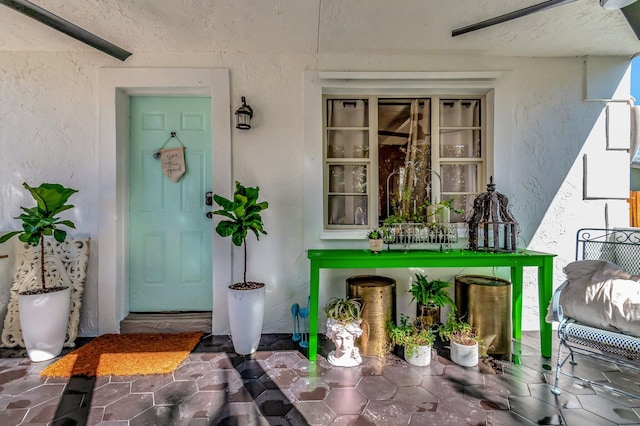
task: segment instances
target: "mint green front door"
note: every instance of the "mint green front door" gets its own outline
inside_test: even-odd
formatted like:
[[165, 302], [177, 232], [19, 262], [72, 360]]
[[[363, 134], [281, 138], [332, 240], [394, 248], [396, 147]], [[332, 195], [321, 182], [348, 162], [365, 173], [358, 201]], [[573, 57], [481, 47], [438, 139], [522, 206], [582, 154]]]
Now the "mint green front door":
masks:
[[[129, 300], [131, 312], [192, 311], [210, 311], [212, 307], [212, 221], [205, 216], [212, 208], [205, 204], [205, 194], [212, 189], [212, 157], [211, 98], [191, 97], [141, 97], [131, 97], [130, 107], [129, 210], [128, 234], [129, 238]], [[184, 146], [185, 172], [179, 181], [175, 182], [163, 174], [161, 159], [154, 158], [154, 153], [166, 143], [165, 149], [180, 147], [180, 141]], [[170, 138], [171, 132], [175, 132], [177, 137]]]

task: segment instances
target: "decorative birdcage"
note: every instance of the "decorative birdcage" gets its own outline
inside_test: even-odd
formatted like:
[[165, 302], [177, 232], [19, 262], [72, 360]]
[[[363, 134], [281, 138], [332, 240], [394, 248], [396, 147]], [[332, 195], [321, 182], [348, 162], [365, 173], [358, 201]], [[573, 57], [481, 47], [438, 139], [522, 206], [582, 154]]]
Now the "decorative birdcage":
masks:
[[469, 229], [469, 249], [476, 251], [507, 252], [515, 252], [518, 229], [518, 225], [511, 213], [508, 198], [495, 190], [496, 185], [493, 182], [493, 177], [491, 177], [490, 182], [487, 186], [487, 192], [478, 195], [474, 200], [473, 211], [467, 222]]

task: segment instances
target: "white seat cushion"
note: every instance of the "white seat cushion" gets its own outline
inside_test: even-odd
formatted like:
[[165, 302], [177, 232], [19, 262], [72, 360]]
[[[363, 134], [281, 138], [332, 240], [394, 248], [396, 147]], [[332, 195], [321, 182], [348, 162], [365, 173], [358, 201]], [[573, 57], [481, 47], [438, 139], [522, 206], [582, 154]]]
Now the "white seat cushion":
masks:
[[568, 283], [560, 293], [560, 303], [563, 315], [569, 317], [587, 325], [608, 330], [617, 331], [635, 336], [640, 336], [640, 282], [640, 276], [631, 275], [619, 266], [611, 262], [598, 260], [584, 260], [570, 263], [564, 269]]

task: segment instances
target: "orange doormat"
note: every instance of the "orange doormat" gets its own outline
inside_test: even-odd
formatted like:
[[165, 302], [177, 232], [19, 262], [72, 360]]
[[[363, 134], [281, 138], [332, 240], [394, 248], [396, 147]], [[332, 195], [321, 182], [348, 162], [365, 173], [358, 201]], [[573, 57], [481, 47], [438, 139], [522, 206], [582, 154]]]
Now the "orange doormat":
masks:
[[201, 331], [189, 333], [159, 334], [150, 333], [138, 334], [107, 334], [100, 336], [45, 368], [40, 374], [41, 376], [56, 377], [85, 376], [89, 377], [114, 375], [121, 376], [159, 374], [171, 373], [189, 354], [198, 343], [202, 335]]

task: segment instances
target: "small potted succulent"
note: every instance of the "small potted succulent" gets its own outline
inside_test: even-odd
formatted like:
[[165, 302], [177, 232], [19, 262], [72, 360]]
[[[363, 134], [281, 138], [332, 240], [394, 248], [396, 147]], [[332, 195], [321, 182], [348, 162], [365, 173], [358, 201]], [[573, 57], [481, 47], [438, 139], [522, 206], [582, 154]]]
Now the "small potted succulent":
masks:
[[354, 366], [359, 365], [362, 361], [359, 350], [355, 345], [355, 340], [363, 334], [361, 326], [362, 320], [362, 306], [360, 302], [354, 299], [336, 297], [329, 300], [324, 307], [324, 311], [327, 317], [326, 327], [327, 331], [326, 336], [332, 340], [335, 345], [336, 349], [328, 354], [327, 361], [334, 366]]
[[478, 365], [479, 349], [482, 339], [478, 337], [475, 331], [470, 324], [456, 317], [455, 312], [452, 311], [448, 314], [446, 323], [441, 325], [439, 329], [439, 335], [442, 340], [448, 340], [450, 343], [450, 351], [451, 361], [459, 365], [466, 367], [472, 367]]
[[431, 359], [431, 350], [435, 341], [435, 336], [428, 324], [424, 324], [419, 317], [410, 323], [408, 316], [401, 315], [400, 325], [396, 325], [392, 322], [387, 323], [388, 333], [391, 340], [391, 345], [404, 346], [404, 358], [410, 364], [417, 366], [429, 366]]
[[412, 301], [416, 301], [417, 306], [416, 311], [416, 315], [424, 323], [428, 325], [440, 324], [440, 314], [441, 308], [447, 306], [455, 309], [455, 304], [448, 291], [451, 286], [449, 282], [437, 279], [433, 280], [429, 280], [426, 276], [416, 272], [415, 279], [410, 286], [410, 292], [412, 295]]
[[379, 253], [383, 250], [384, 244], [384, 233], [382, 229], [372, 229], [367, 233], [367, 237], [369, 241], [370, 249], [372, 253]]

